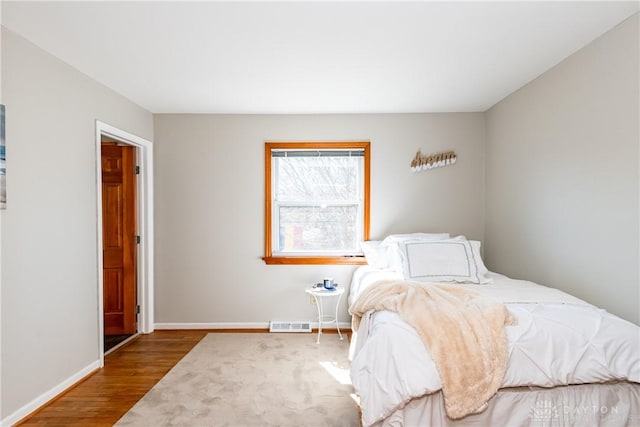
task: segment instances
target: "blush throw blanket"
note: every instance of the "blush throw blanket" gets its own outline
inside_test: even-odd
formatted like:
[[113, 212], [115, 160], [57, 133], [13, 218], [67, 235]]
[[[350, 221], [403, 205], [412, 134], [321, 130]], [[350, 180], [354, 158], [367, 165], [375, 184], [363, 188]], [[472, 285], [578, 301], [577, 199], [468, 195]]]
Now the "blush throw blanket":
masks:
[[503, 305], [481, 297], [474, 292], [457, 286], [404, 281], [381, 281], [370, 286], [358, 298], [349, 309], [353, 316], [353, 327], [356, 332], [361, 319], [367, 312], [386, 310], [396, 312], [406, 322], [415, 328], [433, 359], [440, 375], [447, 414], [453, 420], [486, 409], [487, 402], [495, 393], [502, 383], [506, 369], [508, 353], [505, 325], [515, 324], [515, 319]]

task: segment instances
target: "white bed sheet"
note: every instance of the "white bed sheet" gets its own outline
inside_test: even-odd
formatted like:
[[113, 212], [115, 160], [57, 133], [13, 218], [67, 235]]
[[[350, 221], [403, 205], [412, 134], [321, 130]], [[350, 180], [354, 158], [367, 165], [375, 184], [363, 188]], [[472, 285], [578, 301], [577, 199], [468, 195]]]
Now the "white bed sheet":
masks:
[[[506, 328], [509, 345], [509, 360], [502, 387], [534, 386], [550, 387], [559, 385], [597, 383], [616, 380], [640, 382], [640, 328], [566, 293], [529, 282], [511, 279], [492, 273], [493, 285], [466, 285], [481, 294], [505, 303], [518, 320], [518, 324]], [[363, 425], [369, 426], [385, 418], [414, 398], [440, 391], [441, 381], [433, 361], [418, 334], [394, 312], [376, 312], [370, 318], [364, 317], [352, 359], [351, 376], [353, 385], [360, 397]], [[349, 300], [350, 305], [363, 289], [380, 279], [399, 278], [396, 273], [370, 270], [365, 267], [356, 272]]]

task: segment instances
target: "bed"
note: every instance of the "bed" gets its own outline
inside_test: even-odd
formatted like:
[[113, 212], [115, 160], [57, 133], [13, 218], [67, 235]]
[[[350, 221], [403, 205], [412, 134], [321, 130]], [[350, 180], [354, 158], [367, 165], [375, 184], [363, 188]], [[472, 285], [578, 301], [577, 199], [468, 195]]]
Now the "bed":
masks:
[[[369, 242], [362, 246], [369, 265], [358, 268], [353, 275], [349, 297], [350, 312], [354, 315], [354, 329], [350, 352], [352, 384], [359, 398], [363, 426], [620, 426], [640, 426], [640, 327], [559, 290], [489, 272], [482, 262], [479, 242], [469, 241], [462, 236], [451, 238], [445, 234], [414, 233], [407, 235], [393, 235], [380, 242]], [[363, 301], [391, 286], [414, 289], [447, 289], [472, 295], [473, 299], [504, 308], [511, 322], [505, 321], [504, 332], [506, 362], [490, 398], [473, 411], [451, 415], [452, 390], [446, 374], [458, 351], [450, 350], [451, 357], [442, 358], [441, 345], [446, 347], [448, 338], [425, 342], [424, 330], [435, 330], [440, 327], [437, 319], [421, 330], [412, 323], [412, 318], [383, 304], [377, 309], [363, 309]]]

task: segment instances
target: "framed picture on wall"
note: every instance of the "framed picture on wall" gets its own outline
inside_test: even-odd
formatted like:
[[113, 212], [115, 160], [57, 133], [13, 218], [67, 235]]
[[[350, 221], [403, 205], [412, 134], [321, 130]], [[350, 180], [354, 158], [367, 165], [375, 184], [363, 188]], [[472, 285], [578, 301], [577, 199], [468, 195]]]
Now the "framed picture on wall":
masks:
[[6, 157], [5, 134], [5, 106], [0, 104], [0, 209], [6, 209]]

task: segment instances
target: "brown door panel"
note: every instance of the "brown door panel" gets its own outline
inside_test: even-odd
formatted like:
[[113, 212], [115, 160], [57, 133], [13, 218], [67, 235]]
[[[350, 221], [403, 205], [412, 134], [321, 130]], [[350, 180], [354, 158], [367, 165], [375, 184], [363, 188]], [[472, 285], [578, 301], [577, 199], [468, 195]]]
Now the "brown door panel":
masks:
[[135, 147], [112, 144], [102, 144], [102, 202], [103, 224], [103, 301], [105, 334], [110, 335], [136, 333], [136, 327], [136, 222], [135, 154]]

